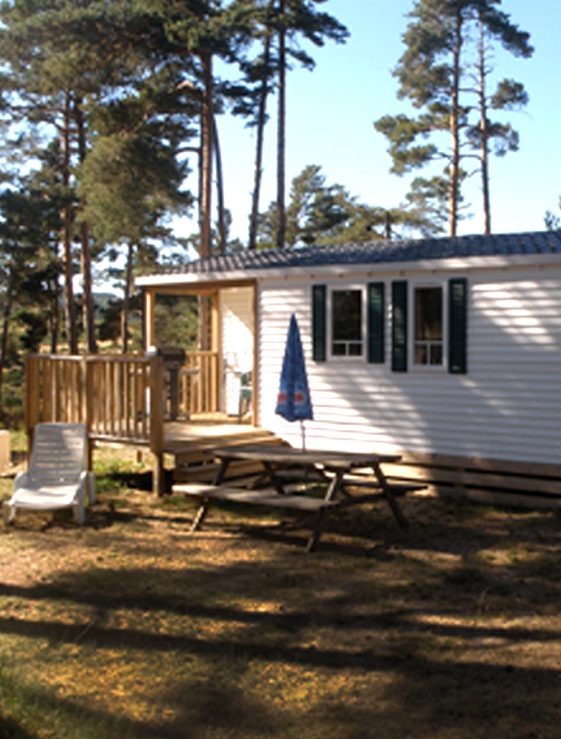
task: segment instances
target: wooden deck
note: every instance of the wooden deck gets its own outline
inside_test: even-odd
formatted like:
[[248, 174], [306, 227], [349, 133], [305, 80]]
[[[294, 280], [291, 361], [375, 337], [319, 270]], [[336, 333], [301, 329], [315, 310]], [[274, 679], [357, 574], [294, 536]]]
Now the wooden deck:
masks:
[[220, 393], [218, 359], [216, 352], [194, 352], [188, 358], [188, 367], [197, 371], [184, 376], [178, 391], [177, 413], [183, 421], [168, 422], [170, 381], [161, 356], [117, 355], [68, 356], [56, 355], [28, 355], [26, 365], [26, 428], [30, 441], [36, 424], [43, 422], [76, 422], [85, 424], [88, 432], [88, 468], [92, 463], [92, 449], [97, 444], [117, 444], [151, 452], [154, 460], [154, 490], [161, 494], [165, 492], [165, 473], [173, 464], [175, 481], [209, 481], [214, 475], [213, 449], [239, 443], [281, 443], [273, 435], [220, 413]]
[[[283, 443], [280, 439], [269, 432], [246, 423], [239, 423], [219, 414], [215, 414], [183, 421], [167, 422], [164, 427], [164, 454], [171, 458], [174, 482], [212, 482], [217, 469], [214, 453], [216, 449], [248, 444], [265, 444], [278, 445]], [[229, 478], [251, 475], [258, 471], [260, 466], [254, 462], [241, 462], [233, 464]]]

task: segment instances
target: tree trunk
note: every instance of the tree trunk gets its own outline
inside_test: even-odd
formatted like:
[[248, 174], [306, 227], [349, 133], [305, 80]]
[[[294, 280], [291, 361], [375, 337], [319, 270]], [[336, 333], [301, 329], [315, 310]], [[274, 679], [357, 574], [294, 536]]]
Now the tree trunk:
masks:
[[267, 100], [270, 57], [271, 31], [269, 23], [270, 15], [275, 0], [269, 0], [267, 10], [263, 59], [263, 66], [264, 70], [260, 93], [258, 110], [256, 144], [256, 150], [254, 170], [254, 184], [252, 198], [248, 244], [249, 249], [256, 249], [258, 224], [260, 192], [261, 186], [264, 137], [264, 133], [266, 122], [266, 106]]
[[[63, 232], [62, 237], [64, 254], [65, 296], [66, 330], [69, 354], [78, 354], [78, 339], [73, 288], [72, 232], [71, 205], [69, 201], [65, 206], [62, 216], [63, 222]], [[62, 151], [63, 159], [62, 167], [64, 188], [69, 194], [70, 188], [70, 133], [71, 111], [71, 100], [70, 93], [66, 91], [64, 116], [63, 141]]]
[[89, 228], [87, 223], [83, 222], [81, 226], [81, 263], [83, 286], [83, 312], [84, 328], [86, 335], [86, 344], [88, 353], [96, 354], [98, 351], [95, 329], [95, 307], [93, 297], [93, 287], [91, 263], [91, 256], [89, 232]]
[[[51, 297], [50, 325], [51, 337], [51, 353], [56, 354], [58, 350], [59, 322], [60, 320], [60, 288], [58, 270], [51, 281], [49, 281]], [[58, 266], [59, 262], [58, 244], [55, 244], [55, 261]]]
[[218, 250], [222, 255], [226, 250], [227, 237], [225, 219], [224, 193], [223, 174], [221, 152], [216, 121], [216, 116], [212, 115], [212, 127], [214, 148], [216, 168], [217, 203], [218, 223]]
[[285, 0], [279, 0], [279, 18], [278, 22], [279, 48], [278, 125], [277, 158], [277, 224], [276, 247], [282, 249], [285, 245], [286, 223], [285, 198], [285, 158], [286, 88], [286, 52], [285, 43], [286, 39], [285, 18]]
[[483, 24], [480, 19], [479, 26], [480, 37], [479, 42], [479, 58], [478, 62], [479, 80], [480, 129], [480, 153], [483, 205], [484, 227], [484, 233], [488, 236], [491, 232], [491, 217], [489, 183], [489, 168], [488, 145], [489, 137], [487, 111], [486, 86], [485, 51], [485, 40]]
[[[81, 225], [81, 264], [83, 288], [83, 320], [86, 337], [87, 352], [94, 354], [98, 351], [95, 332], [95, 310], [93, 296], [92, 265], [91, 258], [89, 226], [84, 220]], [[86, 137], [84, 117], [80, 102], [76, 101], [74, 107], [78, 136], [79, 162], [83, 163], [86, 157]], [[83, 209], [84, 202], [80, 205]]]
[[453, 81], [450, 120], [450, 130], [452, 138], [450, 167], [449, 198], [449, 235], [453, 236], [457, 234], [459, 191], [459, 172], [460, 152], [459, 129], [459, 118], [460, 114], [459, 105], [460, 70], [460, 60], [462, 44], [462, 27], [463, 21], [460, 8], [456, 16], [456, 41], [453, 52]]
[[130, 295], [132, 290], [134, 255], [134, 245], [131, 240], [128, 245], [125, 277], [125, 281], [123, 303], [121, 315], [121, 337], [122, 353], [126, 354], [128, 350], [129, 316]]
[[2, 324], [2, 333], [0, 347], [0, 409], [3, 409], [2, 397], [3, 389], [3, 374], [6, 361], [8, 343], [10, 316], [11, 318], [12, 298], [12, 281], [10, 277], [4, 305]]
[[[211, 256], [211, 205], [212, 183], [213, 127], [212, 88], [212, 55], [208, 52], [201, 52], [201, 58], [203, 73], [203, 96], [201, 126], [201, 153], [200, 176], [200, 227], [201, 235], [200, 258], [207, 258]], [[199, 296], [199, 349], [204, 350], [209, 350], [210, 304], [206, 296]]]
[[385, 221], [384, 234], [386, 239], [391, 240], [392, 238], [392, 217], [389, 211], [385, 211]]
[[201, 150], [200, 173], [199, 211], [200, 219], [200, 258], [206, 258], [211, 256], [211, 204], [212, 184], [213, 124], [212, 101], [212, 55], [208, 52], [201, 52], [201, 58], [203, 73], [203, 95], [201, 119]]

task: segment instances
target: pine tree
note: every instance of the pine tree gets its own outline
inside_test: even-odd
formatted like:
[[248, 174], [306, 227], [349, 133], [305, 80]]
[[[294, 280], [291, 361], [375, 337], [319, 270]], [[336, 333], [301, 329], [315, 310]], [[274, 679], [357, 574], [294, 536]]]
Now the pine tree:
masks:
[[[286, 212], [286, 246], [289, 248], [331, 244], [344, 244], [394, 238], [397, 228], [432, 235], [441, 229], [422, 213], [417, 203], [411, 201], [395, 208], [387, 209], [361, 203], [340, 184], [327, 184], [326, 178], [319, 165], [308, 165], [292, 180]], [[271, 203], [268, 210], [260, 217], [259, 248], [274, 248], [277, 224], [276, 203]]]
[[[74, 309], [73, 283], [74, 269], [73, 242], [79, 237], [84, 293], [84, 319], [88, 352], [96, 351], [92, 286], [92, 260], [96, 255], [91, 237], [92, 228], [85, 215], [94, 212], [87, 206], [87, 188], [78, 189], [80, 172], [86, 171], [87, 160], [105, 133], [95, 127], [104, 118], [100, 111], [107, 110], [117, 129], [116, 117], [121, 99], [128, 103], [131, 120], [125, 121], [121, 132], [126, 136], [128, 126], [136, 126], [137, 140], [146, 132], [147, 120], [165, 136], [170, 134], [169, 119], [181, 128], [182, 143], [192, 135], [189, 126], [195, 107], [180, 86], [186, 75], [196, 76], [198, 70], [190, 55], [186, 55], [185, 28], [176, 36], [177, 28], [189, 13], [184, 7], [165, 5], [165, 17], [154, 4], [119, 2], [108, 4], [94, 1], [79, 3], [29, 0], [2, 6], [4, 27], [0, 32], [0, 56], [11, 71], [10, 84], [4, 91], [4, 100], [10, 111], [14, 130], [19, 138], [11, 145], [22, 152], [22, 123], [28, 141], [37, 141], [47, 134], [60, 139], [60, 170], [66, 195], [62, 232], [68, 336], [70, 352], [78, 351], [78, 327]], [[175, 157], [178, 152], [178, 133], [174, 137]], [[144, 117], [134, 119], [134, 105]], [[96, 215], [109, 213], [98, 208]], [[178, 187], [177, 177], [169, 181]]]
[[[60, 169], [66, 196], [61, 237], [65, 270], [65, 282], [68, 342], [71, 354], [78, 352], [78, 327], [75, 313], [73, 289], [74, 268], [72, 247], [75, 237], [75, 214], [83, 205], [76, 196], [75, 166], [84, 161], [88, 149], [86, 108], [89, 100], [101, 91], [122, 68], [126, 50], [122, 45], [122, 26], [126, 21], [121, 4], [108, 5], [92, 2], [81, 4], [48, 0], [30, 0], [26, 2], [5, 3], [1, 8], [0, 55], [5, 67], [10, 70], [11, 86], [4, 90], [4, 102], [10, 111], [15, 129], [21, 139], [22, 126], [29, 143], [49, 135], [60, 140]], [[87, 225], [83, 224], [80, 233], [86, 333], [89, 351], [96, 351], [94, 325], [90, 244]], [[21, 154], [21, 140], [16, 143]]]
[[38, 342], [47, 334], [47, 322], [45, 318], [45, 308], [49, 303], [49, 283], [56, 266], [53, 262], [53, 255], [45, 245], [49, 244], [57, 227], [58, 215], [53, 209], [52, 203], [43, 199], [43, 190], [37, 190], [29, 180], [18, 189], [7, 189], [0, 196], [0, 269], [2, 289], [0, 293], [2, 312], [0, 335], [0, 400], [2, 396], [2, 381], [8, 355], [9, 332], [17, 309], [20, 317], [31, 329], [27, 337], [23, 337], [23, 348], [37, 352]]
[[272, 57], [272, 14], [275, 0], [267, 0], [264, 10], [262, 24], [263, 52], [257, 59], [244, 64], [248, 84], [256, 83], [256, 107], [255, 116], [252, 122], [256, 129], [256, 139], [254, 173], [248, 242], [248, 249], [255, 249], [257, 242], [259, 208], [261, 185], [265, 126], [267, 121], [267, 99], [272, 90], [272, 80], [274, 73], [274, 61]]
[[312, 70], [315, 65], [313, 60], [300, 46], [300, 37], [317, 46], [323, 46], [327, 38], [343, 44], [348, 36], [348, 29], [332, 16], [326, 13], [316, 11], [315, 6], [324, 0], [279, 0], [277, 26], [279, 50], [278, 55], [278, 104], [277, 127], [277, 220], [276, 243], [278, 248], [284, 248], [286, 227], [285, 214], [285, 193], [286, 121], [286, 73], [290, 57]]
[[285, 197], [286, 115], [286, 96], [287, 74], [293, 61], [312, 71], [316, 62], [302, 47], [302, 40], [321, 48], [328, 39], [343, 44], [349, 35], [347, 28], [328, 13], [318, 11], [315, 6], [325, 0], [255, 0], [256, 37], [262, 42], [263, 48], [255, 59], [246, 60], [241, 67], [245, 73], [246, 103], [239, 106], [239, 112], [250, 117], [250, 124], [257, 128], [253, 191], [248, 244], [249, 248], [254, 248], [256, 244], [258, 224], [259, 200], [262, 170], [262, 152], [265, 126], [267, 119], [266, 109], [268, 96], [275, 90], [277, 95], [277, 188], [275, 224], [275, 243], [278, 248], [284, 248], [287, 235], [287, 219]]
[[[561, 228], [561, 217], [550, 210], [547, 210], [544, 216], [544, 224], [547, 230], [557, 230]], [[558, 206], [561, 211], [561, 195], [558, 200]]]
[[[508, 111], [519, 110], [528, 103], [529, 97], [522, 84], [511, 79], [502, 79], [491, 96], [487, 92], [487, 80], [492, 71], [492, 67], [488, 61], [491, 54], [491, 32], [486, 29], [484, 10], [479, 10], [477, 23], [479, 38], [475, 70], [473, 91], [477, 97], [478, 122], [467, 129], [466, 135], [473, 148], [478, 151], [481, 179], [483, 203], [484, 233], [491, 234], [490, 178], [489, 171], [489, 151], [492, 143], [495, 155], [503, 156], [509, 151], [518, 151], [519, 136], [509, 123], [488, 120], [489, 111]], [[493, 32], [510, 51], [517, 56], [529, 57], [533, 52], [528, 35], [514, 27], [503, 13], [494, 12], [492, 20]]]
[[[403, 37], [406, 48], [393, 73], [400, 83], [398, 97], [409, 99], [415, 108], [423, 111], [415, 119], [404, 115], [382, 117], [374, 123], [375, 128], [389, 139], [393, 173], [402, 174], [436, 161], [445, 161], [438, 189], [446, 182], [449, 233], [455, 236], [460, 215], [461, 187], [467, 173], [464, 162], [467, 155], [463, 146], [478, 139], [481, 146], [480, 164], [485, 188], [488, 184], [487, 154], [489, 141], [500, 134], [501, 128], [488, 124], [485, 82], [488, 72], [485, 61], [489, 41], [497, 42], [514, 55], [529, 56], [533, 50], [529, 43], [529, 35], [511, 22], [508, 15], [499, 10], [500, 0], [416, 0], [410, 15], [411, 21]], [[466, 90], [464, 83], [470, 73], [469, 54], [473, 37], [485, 39], [483, 61], [480, 52], [478, 64], [483, 81], [475, 90]], [[443, 148], [426, 140], [430, 135], [448, 132], [450, 146]], [[479, 114], [479, 135], [469, 119], [474, 110]], [[427, 183], [436, 184], [432, 177]], [[468, 96], [475, 93], [475, 101]]]
[[165, 228], [161, 222], [172, 212], [180, 214], [191, 205], [192, 199], [189, 193], [183, 191], [181, 186], [186, 174], [185, 165], [179, 164], [177, 157], [181, 127], [166, 125], [161, 115], [151, 121], [148, 113], [150, 105], [146, 100], [141, 103], [121, 103], [113, 108], [110, 116], [106, 110], [103, 122], [96, 121], [98, 134], [94, 145], [80, 171], [80, 191], [86, 204], [80, 216], [83, 223], [91, 223], [96, 242], [114, 248], [122, 244], [126, 250], [123, 310], [122, 315], [122, 349], [126, 353], [128, 344], [128, 309], [131, 296], [135, 254], [141, 251], [148, 251], [147, 242], [164, 236]]

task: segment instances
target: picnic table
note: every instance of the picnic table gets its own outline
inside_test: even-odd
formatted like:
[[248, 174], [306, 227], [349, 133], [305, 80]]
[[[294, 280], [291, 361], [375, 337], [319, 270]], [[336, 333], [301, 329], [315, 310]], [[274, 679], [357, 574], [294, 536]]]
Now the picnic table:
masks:
[[[327, 512], [332, 508], [369, 503], [382, 497], [387, 501], [397, 521], [402, 528], [407, 528], [407, 521], [395, 497], [408, 491], [425, 487], [412, 484], [395, 484], [388, 481], [382, 470], [382, 464], [400, 461], [400, 454], [386, 454], [314, 450], [304, 451], [285, 446], [255, 445], [246, 445], [216, 450], [215, 455], [221, 462], [212, 485], [194, 483], [173, 485], [173, 492], [201, 499], [201, 505], [192, 525], [192, 531], [199, 529], [214, 500], [222, 500], [281, 508], [287, 508], [316, 514], [316, 522], [307, 545], [307, 552], [314, 551], [319, 541]], [[261, 464], [263, 471], [259, 483], [270, 485], [266, 490], [252, 490], [237, 488], [222, 484], [229, 466], [233, 460], [253, 461]], [[296, 482], [322, 482], [326, 487], [324, 497], [316, 497], [288, 492], [287, 485]], [[368, 492], [356, 494], [357, 489]]]

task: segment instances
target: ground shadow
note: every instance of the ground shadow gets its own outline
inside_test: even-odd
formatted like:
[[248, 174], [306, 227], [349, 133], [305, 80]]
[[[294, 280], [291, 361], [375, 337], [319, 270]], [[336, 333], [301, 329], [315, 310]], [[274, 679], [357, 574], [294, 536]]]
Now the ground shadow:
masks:
[[[169, 713], [169, 720], [123, 721], [114, 736], [223, 738], [230, 737], [328, 737], [334, 739], [369, 737], [427, 739], [448, 735], [458, 739], [556, 737], [561, 716], [561, 620], [557, 615], [561, 591], [561, 536], [558, 517], [549, 513], [501, 512], [481, 507], [412, 499], [405, 502], [411, 528], [402, 533], [388, 511], [377, 507], [370, 518], [332, 517], [319, 551], [307, 556], [299, 545], [307, 538], [295, 522], [234, 518], [221, 511], [201, 535], [176, 534], [183, 522], [188, 530], [191, 515], [167, 511], [161, 501], [143, 510], [100, 511], [94, 515], [108, 517], [108, 530], [85, 527], [81, 546], [92, 554], [79, 566], [63, 551], [58, 566], [42, 577], [0, 584], [0, 601], [14, 609], [0, 616], [2, 638], [45, 642], [49, 649], [83, 649], [87, 658], [107, 652], [153, 666], [155, 656], [181, 666], [174, 680], [157, 692], [157, 699]], [[142, 537], [134, 534], [134, 519], [163, 532], [144, 554]], [[57, 532], [13, 532], [5, 537], [12, 545], [18, 541], [45, 543]], [[293, 685], [300, 680], [305, 701]], [[71, 533], [63, 530], [64, 542], [70, 542]], [[118, 550], [123, 560], [112, 561]]]

